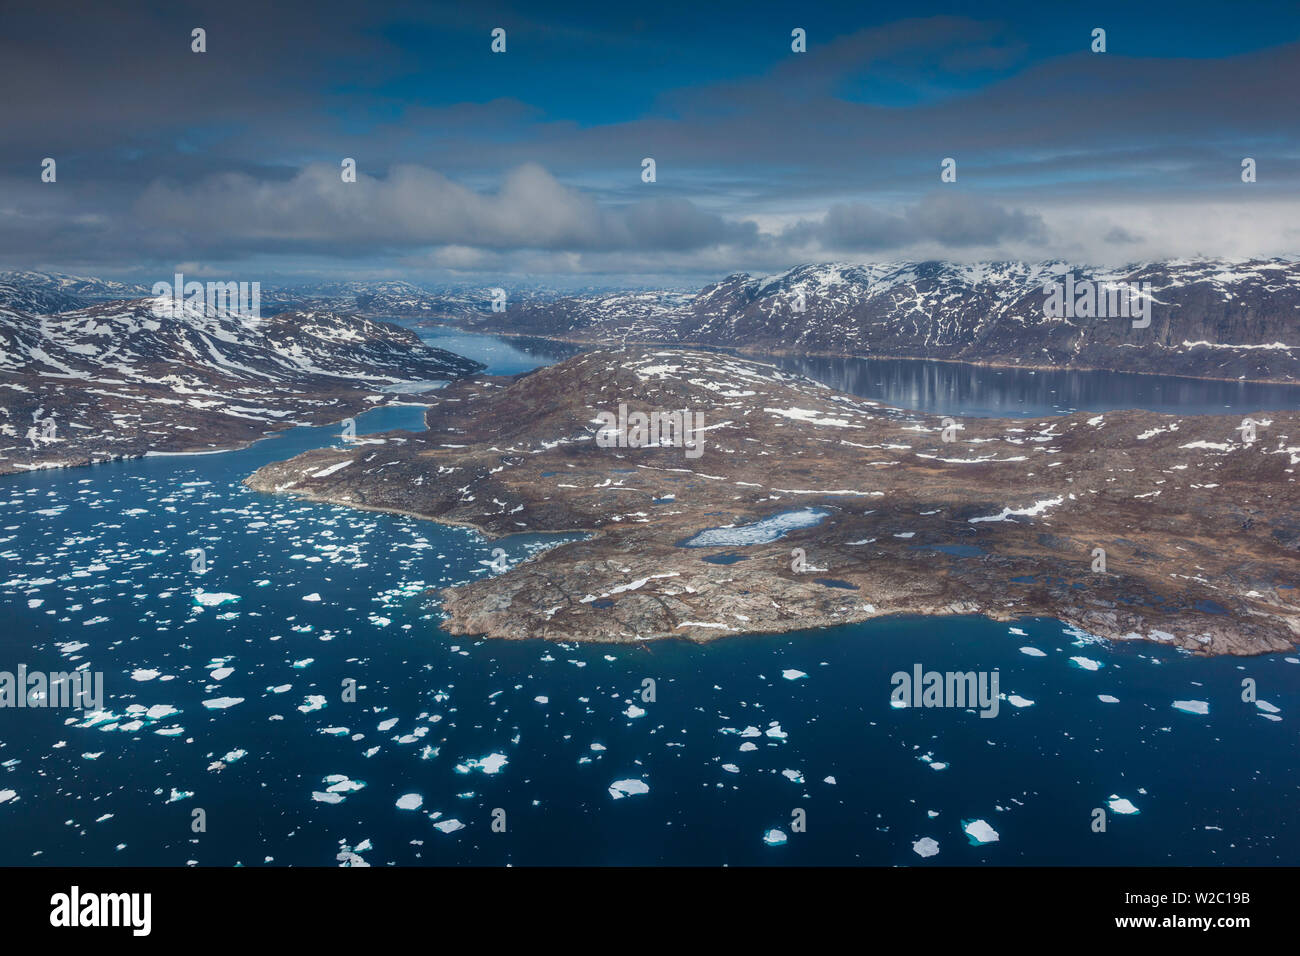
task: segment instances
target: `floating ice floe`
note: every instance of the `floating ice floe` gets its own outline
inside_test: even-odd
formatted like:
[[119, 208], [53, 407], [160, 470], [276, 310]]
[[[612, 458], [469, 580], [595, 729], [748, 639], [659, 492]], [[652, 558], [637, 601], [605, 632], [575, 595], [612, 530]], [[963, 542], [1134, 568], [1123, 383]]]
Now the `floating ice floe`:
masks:
[[932, 838], [928, 837], [924, 837], [912, 843], [912, 850], [924, 859], [939, 854], [939, 844]]
[[1192, 700], [1176, 700], [1171, 705], [1173, 708], [1186, 713], [1198, 715], [1208, 715], [1209, 711], [1209, 706], [1208, 702]]
[[323, 778], [323, 782], [327, 785], [324, 792], [316, 791], [311, 794], [314, 801], [332, 804], [341, 803], [345, 798], [346, 794], [364, 788], [365, 782], [350, 779], [345, 774], [332, 774]]
[[1029, 646], [1020, 647], [1019, 649], [1022, 654], [1033, 657], [1045, 657], [1046, 653], [1037, 648]]
[[1097, 671], [1103, 667], [1104, 663], [1082, 656], [1074, 656], [1069, 659], [1072, 665], [1080, 669], [1091, 671]]
[[467, 774], [474, 770], [479, 770], [485, 774], [492, 775], [500, 772], [501, 768], [509, 762], [506, 754], [492, 753], [480, 759], [468, 759], [454, 767], [455, 771], [462, 774]]
[[422, 795], [415, 793], [402, 795], [396, 802], [397, 808], [404, 810], [417, 810], [423, 805], [423, 799]]
[[1018, 708], [1033, 706], [1035, 701], [1013, 694], [1009, 695], [1005, 695], [1005, 699], [1014, 706]]
[[648, 794], [649, 788], [645, 782], [638, 779], [615, 780], [608, 788], [609, 792], [614, 799], [621, 799], [627, 796]]
[[763, 842], [769, 846], [778, 846], [786, 844], [788, 840], [787, 836], [783, 831], [774, 828], [766, 831], [763, 837]]
[[460, 821], [456, 819], [449, 819], [444, 821], [435, 822], [434, 827], [444, 834], [448, 834], [465, 828], [465, 825]]
[[1000, 839], [999, 835], [983, 818], [967, 821], [961, 821], [961, 826], [971, 845], [977, 846], [995, 842]]
[[784, 669], [781, 675], [786, 679], [792, 681], [808, 677], [808, 673], [795, 669]]
[[1108, 799], [1108, 805], [1113, 812], [1124, 815], [1134, 815], [1140, 812], [1136, 806], [1128, 799], [1119, 797], [1118, 795], [1112, 794]]
[[1099, 694], [1098, 698], [1101, 702], [1110, 703], [1118, 703], [1119, 699], [1113, 696], [1104, 694]]
[[205, 607], [216, 607], [228, 603], [234, 603], [241, 600], [240, 596], [236, 594], [223, 592], [208, 592], [198, 589], [193, 594], [194, 604]]
[[209, 699], [203, 701], [203, 706], [209, 709], [225, 709], [234, 706], [243, 702], [245, 698], [239, 697], [221, 697]]

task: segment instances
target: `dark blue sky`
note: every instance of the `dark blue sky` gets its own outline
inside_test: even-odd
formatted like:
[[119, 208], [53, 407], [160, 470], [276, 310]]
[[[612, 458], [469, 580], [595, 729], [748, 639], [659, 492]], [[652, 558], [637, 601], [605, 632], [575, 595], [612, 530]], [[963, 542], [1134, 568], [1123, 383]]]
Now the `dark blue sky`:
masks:
[[[0, 42], [0, 268], [30, 267], [145, 277], [175, 269], [251, 278], [341, 276], [484, 282], [519, 278], [604, 284], [691, 283], [732, 271], [776, 271], [805, 260], [839, 259], [1064, 257], [1103, 264], [1169, 256], [1291, 255], [1300, 249], [1300, 3], [683, 4], [163, 3], [83, 6], [56, 2], [7, 5]], [[207, 53], [190, 52], [191, 28], [207, 29]], [[492, 28], [507, 30], [507, 53], [490, 52]], [[943, 158], [957, 159], [957, 182], [939, 182]], [[342, 158], [357, 159], [357, 183], [341, 182]], [[39, 181], [44, 157], [57, 159], [57, 182]], [[1094, 27], [1106, 29], [1107, 53], [1089, 51]], [[1242, 158], [1256, 159], [1258, 182], [1241, 182]], [[790, 51], [795, 26], [807, 30], [807, 53]], [[644, 156], [657, 161], [657, 182], [640, 179]]]

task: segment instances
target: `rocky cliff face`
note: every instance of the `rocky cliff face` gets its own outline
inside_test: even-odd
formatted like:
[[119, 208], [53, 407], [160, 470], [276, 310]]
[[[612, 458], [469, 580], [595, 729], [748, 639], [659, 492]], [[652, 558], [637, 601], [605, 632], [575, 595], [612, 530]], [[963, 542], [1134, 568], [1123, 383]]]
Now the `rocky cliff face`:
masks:
[[437, 394], [427, 414], [428, 432], [370, 436], [350, 449], [321, 449], [261, 469], [246, 481], [255, 489], [472, 525], [491, 535], [582, 529], [592, 536], [551, 549], [507, 571], [442, 593], [449, 631], [500, 637], [629, 642], [672, 636], [707, 640], [734, 633], [805, 629], [895, 613], [1054, 616], [1103, 637], [1157, 640], [1205, 654], [1248, 654], [1292, 648], [1300, 633], [1300, 600], [1295, 589], [1300, 545], [1300, 414], [1229, 416], [1181, 417], [1136, 411], [1039, 419], [957, 421], [882, 407], [759, 363], [684, 349], [596, 350], [522, 377], [463, 379]]
[[[693, 295], [640, 293], [583, 296], [512, 304], [503, 315], [484, 314], [460, 320], [472, 328], [554, 336], [604, 344], [634, 342], [707, 345], [770, 352], [791, 351], [872, 356], [925, 358], [1035, 367], [1094, 368], [1218, 378], [1300, 382], [1300, 262], [1199, 260], [1139, 264], [1119, 270], [1099, 270], [1060, 262], [961, 264], [930, 262], [862, 266], [809, 265], [767, 278], [733, 275]], [[1146, 289], [1150, 299], [1150, 325], [1139, 328], [1126, 318], [1046, 316], [1044, 286], [1068, 275], [1106, 290], [1128, 285]]]
[[396, 390], [415, 391], [481, 369], [481, 365], [423, 344], [414, 333], [386, 323], [328, 312], [293, 312], [262, 319], [203, 307], [174, 309], [169, 299], [106, 303], [47, 316], [0, 307], [0, 473], [142, 455], [150, 451], [202, 450], [234, 447], [293, 424], [334, 421], [391, 399]]

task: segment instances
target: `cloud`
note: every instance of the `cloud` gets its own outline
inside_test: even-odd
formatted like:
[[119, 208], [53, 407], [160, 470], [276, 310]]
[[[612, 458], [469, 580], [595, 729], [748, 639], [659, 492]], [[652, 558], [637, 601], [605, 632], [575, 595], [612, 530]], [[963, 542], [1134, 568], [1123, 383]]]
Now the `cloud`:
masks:
[[[1294, 253], [1300, 179], [1300, 132], [1277, 92], [1300, 84], [1300, 43], [1270, 46], [1229, 11], [1184, 24], [1180, 36], [1139, 47], [1133, 27], [1111, 30], [1112, 53], [1088, 54], [1086, 31], [1052, 8], [895, 20], [855, 9], [806, 19], [808, 52], [790, 53], [788, 12], [735, 4], [671, 6], [648, 20], [639, 9], [540, 14], [508, 2], [487, 7], [421, 0], [369, 6], [329, 0], [273, 5], [235, 0], [210, 9], [184, 1], [109, 11], [63, 0], [17, 5], [0, 40], [0, 257], [10, 267], [147, 269], [174, 262], [292, 263], [324, 271], [401, 263], [436, 271], [568, 270], [658, 273], [769, 270], [820, 256], [1065, 256], [1098, 261], [1119, 256]], [[509, 54], [490, 54], [486, 24], [509, 28]], [[39, 159], [49, 154], [59, 161], [58, 185], [39, 183]], [[939, 160], [958, 159], [960, 183], [940, 186]], [[342, 184], [338, 164], [345, 155], [358, 158], [358, 182]], [[189, 30], [207, 27], [209, 53], [190, 53]], [[1240, 159], [1258, 160], [1259, 182], [1240, 183]], [[657, 158], [658, 183], [639, 181], [643, 156]], [[1159, 14], [1134, 14], [1140, 27], [1163, 30]], [[1212, 204], [1223, 227], [1216, 236], [1203, 223]], [[1294, 37], [1287, 14], [1269, 34]]]
[[733, 223], [680, 197], [649, 198], [620, 206], [601, 205], [589, 195], [564, 185], [537, 164], [526, 164], [507, 173], [497, 192], [478, 192], [427, 167], [399, 164], [382, 177], [358, 172], [356, 182], [342, 182], [341, 169], [314, 163], [286, 181], [259, 181], [245, 174], [223, 174], [190, 185], [150, 184], [133, 210], [145, 226], [171, 231], [198, 246], [238, 248], [310, 248], [340, 254], [366, 247], [455, 246], [495, 250], [518, 249], [588, 251], [618, 249], [688, 250], [721, 243], [750, 241], [758, 232], [752, 224]]
[[1046, 239], [1046, 227], [1039, 215], [1001, 206], [993, 202], [959, 193], [930, 193], [898, 214], [887, 213], [866, 203], [842, 203], [831, 206], [822, 220], [802, 222], [784, 231], [782, 238], [793, 243], [815, 242], [824, 249], [867, 251], [897, 249], [918, 243], [929, 242], [951, 247], [993, 246], [1007, 240]]

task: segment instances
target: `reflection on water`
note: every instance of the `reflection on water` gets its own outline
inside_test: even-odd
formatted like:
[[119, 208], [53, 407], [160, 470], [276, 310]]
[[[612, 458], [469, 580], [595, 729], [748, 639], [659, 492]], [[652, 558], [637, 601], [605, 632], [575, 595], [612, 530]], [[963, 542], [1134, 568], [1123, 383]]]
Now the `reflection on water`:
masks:
[[1054, 415], [1072, 412], [1136, 408], [1172, 414], [1205, 414], [1300, 409], [1300, 386], [1254, 384], [1104, 371], [1034, 370], [995, 368], [934, 361], [874, 358], [774, 356], [761, 359], [790, 371], [797, 372], [840, 390], [892, 405], [934, 413], [985, 417]]
[[[1104, 371], [1043, 370], [997, 368], [927, 360], [809, 356], [743, 356], [807, 376], [839, 390], [895, 406], [933, 413], [982, 417], [1037, 416], [1133, 408], [1172, 414], [1217, 414], [1300, 409], [1300, 386], [1205, 380], [1180, 377]], [[582, 346], [537, 338], [496, 336], [465, 332], [448, 328], [418, 329], [425, 342], [485, 363], [492, 374], [514, 374], [563, 360], [584, 350]]]
[[415, 328], [425, 343], [486, 364], [488, 374], [511, 375], [561, 361], [583, 351], [581, 347], [564, 343], [527, 337], [503, 337], [462, 331], [449, 327]]

